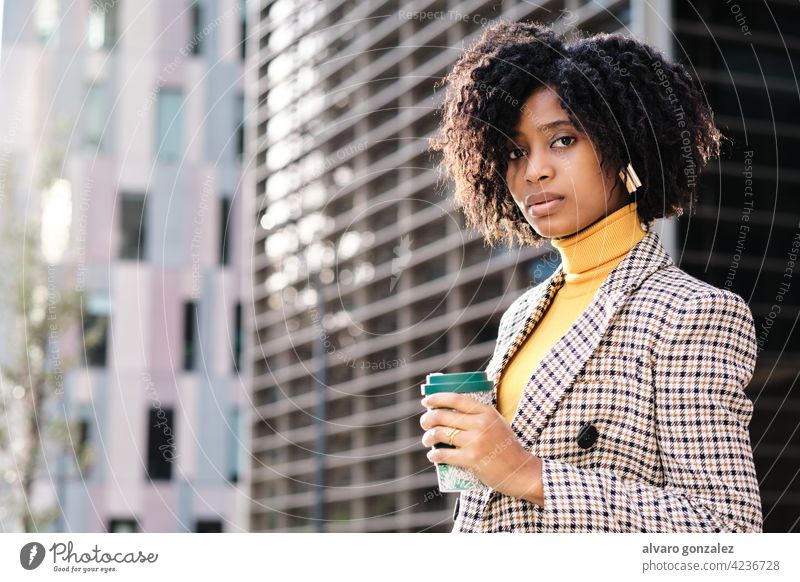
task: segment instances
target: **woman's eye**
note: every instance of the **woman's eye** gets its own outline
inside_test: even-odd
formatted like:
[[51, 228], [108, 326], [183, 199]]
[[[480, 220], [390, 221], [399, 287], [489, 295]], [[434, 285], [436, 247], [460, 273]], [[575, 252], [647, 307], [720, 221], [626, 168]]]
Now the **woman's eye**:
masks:
[[509, 158], [513, 160], [519, 159], [520, 158], [524, 156], [524, 151], [520, 148], [514, 148], [509, 151]]
[[571, 136], [563, 136], [558, 138], [553, 142], [553, 146], [557, 148], [563, 148], [568, 146], [572, 144], [575, 140], [575, 138]]

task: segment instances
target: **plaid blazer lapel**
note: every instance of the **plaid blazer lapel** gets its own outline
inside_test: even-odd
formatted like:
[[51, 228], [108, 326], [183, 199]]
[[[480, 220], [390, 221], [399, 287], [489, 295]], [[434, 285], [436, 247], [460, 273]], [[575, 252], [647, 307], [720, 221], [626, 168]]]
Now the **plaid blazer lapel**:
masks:
[[565, 278], [562, 265], [559, 265], [554, 273], [546, 280], [528, 292], [519, 305], [512, 306], [510, 330], [500, 330], [494, 357], [487, 367], [487, 374], [493, 381], [494, 385], [492, 399], [492, 406], [497, 407], [497, 392], [499, 381], [506, 366], [544, 314], [552, 299], [563, 284]]
[[[541, 434], [551, 416], [590, 356], [594, 353], [607, 329], [628, 297], [649, 275], [673, 262], [664, 249], [655, 231], [649, 231], [611, 272], [600, 287], [591, 303], [537, 366], [524, 390], [512, 422], [512, 428], [516, 436], [529, 451]], [[565, 279], [561, 264], [550, 278], [540, 286], [541, 292], [532, 293], [520, 307], [520, 314], [528, 313], [527, 317], [518, 317], [519, 323], [512, 326], [500, 341], [499, 351], [502, 355], [497, 363], [490, 363], [491, 371], [487, 366], [487, 372], [494, 382], [492, 405], [497, 406], [497, 390], [500, 378], [505, 367], [541, 318]]]

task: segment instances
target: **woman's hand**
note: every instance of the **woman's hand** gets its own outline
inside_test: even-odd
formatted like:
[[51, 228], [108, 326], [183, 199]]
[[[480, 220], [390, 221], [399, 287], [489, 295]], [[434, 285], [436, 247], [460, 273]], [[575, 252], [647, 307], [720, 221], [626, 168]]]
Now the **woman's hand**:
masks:
[[428, 452], [427, 457], [432, 463], [454, 465], [470, 470], [486, 485], [504, 494], [528, 500], [539, 505], [544, 505], [541, 477], [541, 459], [532, 455], [520, 444], [507, 421], [496, 409], [465, 395], [451, 392], [431, 394], [422, 400], [422, 405], [431, 408], [448, 408], [454, 410], [430, 410], [421, 416], [420, 425], [426, 430], [421, 443], [426, 447], [431, 447], [436, 443], [448, 443], [448, 427], [460, 429], [453, 438], [452, 444], [457, 448], [437, 448]]

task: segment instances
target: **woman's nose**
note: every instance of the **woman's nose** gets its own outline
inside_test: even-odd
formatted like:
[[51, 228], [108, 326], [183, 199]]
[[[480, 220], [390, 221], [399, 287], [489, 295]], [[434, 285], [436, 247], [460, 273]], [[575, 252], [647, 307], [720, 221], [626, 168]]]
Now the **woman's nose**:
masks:
[[553, 169], [551, 164], [541, 157], [539, 158], [529, 157], [526, 166], [525, 177], [526, 181], [533, 183], [539, 182], [545, 179], [552, 177], [553, 173]]

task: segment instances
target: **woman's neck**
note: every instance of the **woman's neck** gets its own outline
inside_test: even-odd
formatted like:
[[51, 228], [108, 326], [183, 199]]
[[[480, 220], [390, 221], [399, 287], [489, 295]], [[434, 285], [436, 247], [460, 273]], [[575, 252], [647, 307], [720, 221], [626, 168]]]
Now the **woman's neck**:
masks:
[[558, 250], [562, 259], [563, 269], [566, 274], [575, 274], [589, 271], [617, 258], [626, 253], [642, 238], [644, 231], [639, 221], [636, 202], [634, 201], [603, 217], [570, 236], [550, 239], [552, 246]]

